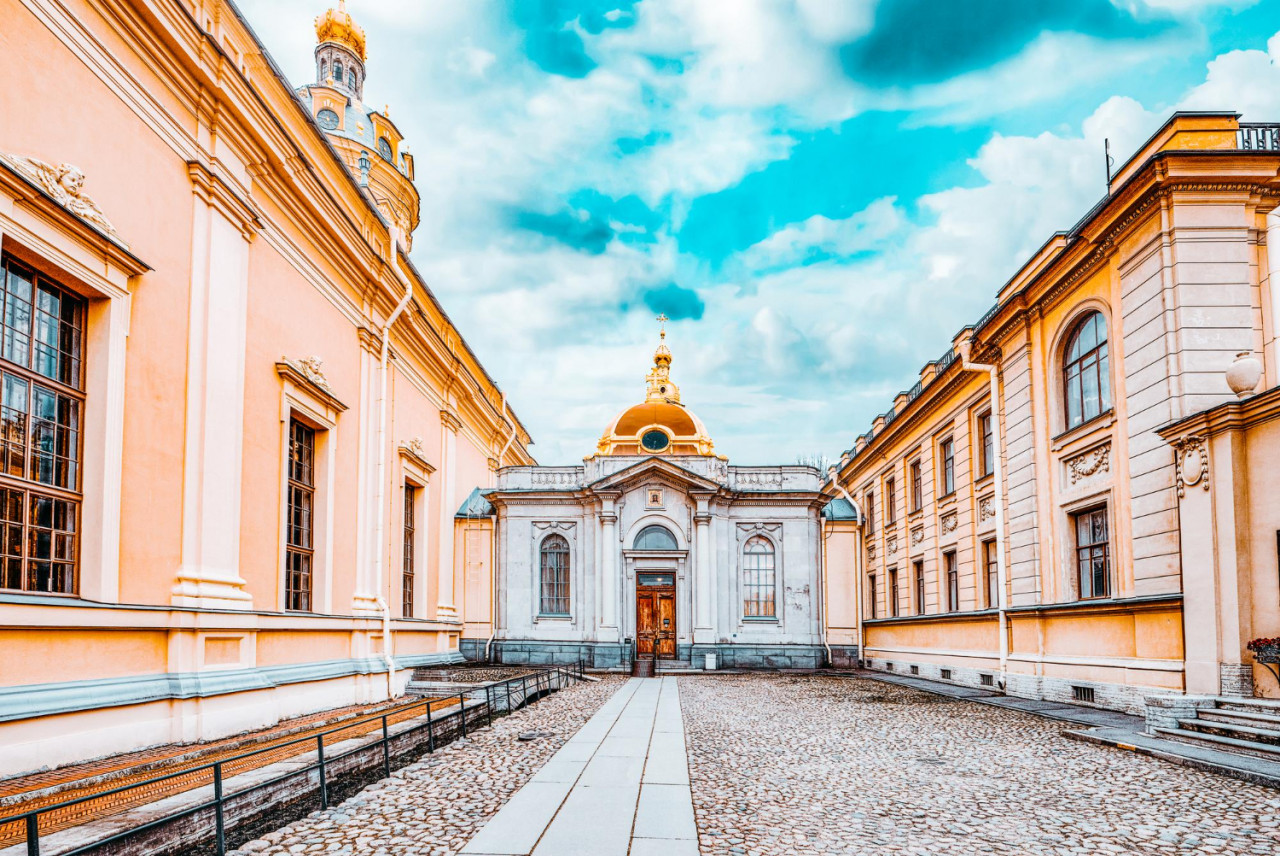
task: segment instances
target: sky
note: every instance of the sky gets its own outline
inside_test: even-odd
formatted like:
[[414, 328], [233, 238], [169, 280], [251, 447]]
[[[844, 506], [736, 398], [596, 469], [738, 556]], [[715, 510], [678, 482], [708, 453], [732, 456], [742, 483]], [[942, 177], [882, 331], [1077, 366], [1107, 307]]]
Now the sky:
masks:
[[[661, 312], [670, 317], [667, 340], [683, 402], [703, 420], [721, 452], [738, 464], [789, 464], [801, 456], [838, 457], [952, 339], [990, 307], [999, 288], [1053, 232], [1070, 228], [1105, 192], [1104, 139], [1121, 163], [1176, 110], [1233, 110], [1245, 121], [1280, 121], [1280, 0], [349, 0], [348, 9], [368, 34], [366, 102], [389, 111], [413, 152], [422, 206], [412, 259], [532, 434], [540, 464], [578, 463], [618, 412], [642, 399]], [[324, 0], [237, 0], [251, 25], [292, 83], [313, 82], [314, 17], [331, 5]]]

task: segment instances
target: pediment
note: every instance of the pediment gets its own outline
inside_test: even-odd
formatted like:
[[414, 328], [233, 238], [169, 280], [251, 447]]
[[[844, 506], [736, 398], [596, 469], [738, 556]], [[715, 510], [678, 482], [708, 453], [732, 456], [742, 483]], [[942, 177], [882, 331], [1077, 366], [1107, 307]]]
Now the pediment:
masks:
[[655, 456], [636, 463], [587, 485], [589, 490], [625, 490], [658, 476], [664, 481], [675, 486], [687, 489], [717, 491], [721, 489], [722, 485], [677, 465], [669, 459]]

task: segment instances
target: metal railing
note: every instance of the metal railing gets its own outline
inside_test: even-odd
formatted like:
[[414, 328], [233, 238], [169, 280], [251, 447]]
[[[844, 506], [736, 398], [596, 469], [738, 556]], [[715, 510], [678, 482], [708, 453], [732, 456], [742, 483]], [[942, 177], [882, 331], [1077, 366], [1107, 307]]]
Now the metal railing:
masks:
[[1241, 123], [1237, 132], [1237, 149], [1244, 150], [1280, 151], [1280, 124], [1272, 123]]
[[[358, 719], [324, 731], [148, 779], [0, 818], [0, 831], [13, 824], [23, 824], [27, 856], [41, 856], [40, 816], [142, 789], [150, 789], [182, 777], [200, 777], [203, 782], [175, 792], [182, 793], [212, 785], [212, 798], [89, 843], [58, 852], [57, 856], [78, 856], [211, 810], [213, 814], [213, 852], [220, 856], [227, 852], [227, 804], [301, 776], [309, 779], [316, 772], [319, 808], [329, 809], [331, 792], [330, 773], [344, 774], [363, 771], [358, 763], [340, 764], [362, 753], [379, 756], [384, 779], [392, 773], [392, 743], [426, 731], [426, 753], [434, 752], [441, 737], [467, 737], [468, 728], [491, 726], [495, 713], [510, 713], [564, 686], [564, 680], [583, 681], [585, 663], [581, 660], [570, 666], [537, 667], [537, 671], [483, 686], [483, 699], [480, 688], [441, 698], [431, 698], [370, 717]], [[228, 767], [243, 766], [247, 759], [312, 742], [316, 760], [231, 793], [226, 793], [224, 772]], [[365, 725], [375, 726], [354, 736], [359, 738], [380, 727], [381, 737], [334, 755], [326, 755], [325, 738]], [[457, 698], [457, 709], [442, 716], [432, 717], [432, 707]], [[425, 711], [425, 721], [391, 734], [391, 716], [398, 723], [420, 717]], [[398, 760], [412, 754], [419, 744], [396, 753]], [[210, 834], [207, 828], [191, 837], [206, 838]], [[85, 823], [114, 814], [92, 815]], [[70, 824], [55, 831], [74, 828], [77, 824]]]

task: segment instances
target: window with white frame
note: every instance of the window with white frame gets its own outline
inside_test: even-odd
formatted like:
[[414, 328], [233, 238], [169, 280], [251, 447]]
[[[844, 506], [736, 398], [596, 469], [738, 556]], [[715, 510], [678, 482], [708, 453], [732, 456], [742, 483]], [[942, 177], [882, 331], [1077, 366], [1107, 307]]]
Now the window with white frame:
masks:
[[543, 540], [540, 551], [540, 614], [550, 616], [568, 616], [570, 612], [570, 551], [568, 541], [560, 534], [552, 534]]

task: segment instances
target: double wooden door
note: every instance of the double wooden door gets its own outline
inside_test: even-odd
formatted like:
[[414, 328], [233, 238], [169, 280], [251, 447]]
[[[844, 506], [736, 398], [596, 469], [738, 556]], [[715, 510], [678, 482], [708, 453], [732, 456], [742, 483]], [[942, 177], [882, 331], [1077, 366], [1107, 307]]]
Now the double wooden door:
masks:
[[650, 573], [642, 572], [637, 574], [637, 656], [647, 657], [651, 656], [660, 659], [674, 659], [676, 655], [676, 619], [674, 573]]

